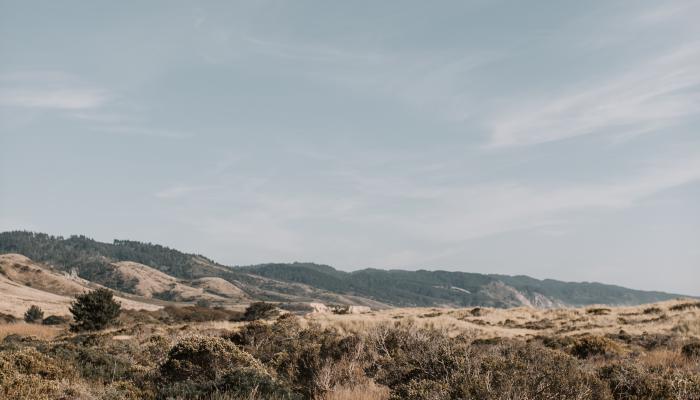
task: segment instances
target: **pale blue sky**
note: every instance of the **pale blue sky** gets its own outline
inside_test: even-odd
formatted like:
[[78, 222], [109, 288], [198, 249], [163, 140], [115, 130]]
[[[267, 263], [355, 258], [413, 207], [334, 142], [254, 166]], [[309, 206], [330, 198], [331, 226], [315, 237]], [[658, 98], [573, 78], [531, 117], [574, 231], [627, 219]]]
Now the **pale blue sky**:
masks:
[[631, 287], [700, 294], [700, 17], [700, 2], [613, 1], [333, 2], [322, 1], [190, 2], [140, 2], [0, 1], [0, 230], [27, 229], [65, 235], [84, 234], [106, 242], [116, 238], [149, 241], [204, 254], [229, 265], [277, 261], [316, 261], [348, 270], [367, 267], [444, 269], [614, 283]]

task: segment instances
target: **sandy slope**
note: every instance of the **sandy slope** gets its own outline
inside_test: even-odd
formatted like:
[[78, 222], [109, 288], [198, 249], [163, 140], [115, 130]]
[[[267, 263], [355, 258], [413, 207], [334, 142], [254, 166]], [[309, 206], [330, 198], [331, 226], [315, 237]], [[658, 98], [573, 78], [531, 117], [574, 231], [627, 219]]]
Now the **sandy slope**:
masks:
[[[45, 315], [65, 315], [69, 314], [68, 308], [75, 295], [100, 287], [100, 286], [86, 281], [80, 278], [61, 273], [41, 264], [35, 262], [24, 256], [16, 254], [5, 254], [0, 256], [0, 312], [10, 314], [21, 317], [28, 307], [33, 304], [37, 305], [45, 311]], [[126, 309], [143, 309], [154, 310], [161, 307], [117, 296], [116, 298]]]
[[158, 297], [159, 293], [168, 293], [169, 298], [175, 301], [195, 301], [201, 299], [220, 302], [228, 300], [239, 300], [245, 298], [244, 293], [234, 285], [220, 278], [201, 278], [192, 282], [183, 281], [143, 264], [128, 261], [112, 263], [125, 280], [132, 280], [137, 282], [133, 293], [148, 298]]

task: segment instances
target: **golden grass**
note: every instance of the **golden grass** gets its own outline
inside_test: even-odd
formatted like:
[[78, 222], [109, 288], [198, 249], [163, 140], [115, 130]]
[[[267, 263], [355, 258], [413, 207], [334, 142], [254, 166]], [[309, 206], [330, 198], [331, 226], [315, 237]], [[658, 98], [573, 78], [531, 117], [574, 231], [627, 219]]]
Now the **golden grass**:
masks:
[[351, 388], [338, 388], [324, 395], [320, 400], [385, 400], [389, 398], [389, 389], [383, 386], [378, 385], [373, 382], [369, 382], [367, 385], [359, 386], [355, 386]]
[[65, 331], [64, 327], [35, 324], [30, 324], [21, 322], [23, 323], [0, 324], [0, 340], [1, 340], [10, 335], [15, 334], [23, 336], [33, 336], [43, 340], [51, 340], [53, 339]]

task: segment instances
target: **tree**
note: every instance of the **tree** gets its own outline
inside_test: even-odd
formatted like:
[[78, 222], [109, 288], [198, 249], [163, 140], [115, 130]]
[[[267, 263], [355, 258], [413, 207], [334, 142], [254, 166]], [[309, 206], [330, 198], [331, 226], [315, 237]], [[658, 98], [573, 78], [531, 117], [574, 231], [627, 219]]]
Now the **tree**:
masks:
[[83, 294], [77, 295], [75, 300], [70, 307], [70, 311], [73, 315], [74, 322], [71, 326], [71, 331], [84, 331], [99, 330], [104, 328], [116, 319], [121, 310], [121, 305], [113, 299], [113, 293], [108, 289], [102, 288]]
[[44, 312], [38, 306], [34, 305], [33, 305], [25, 312], [24, 316], [24, 320], [28, 323], [34, 323], [41, 322], [43, 318], [44, 314]]

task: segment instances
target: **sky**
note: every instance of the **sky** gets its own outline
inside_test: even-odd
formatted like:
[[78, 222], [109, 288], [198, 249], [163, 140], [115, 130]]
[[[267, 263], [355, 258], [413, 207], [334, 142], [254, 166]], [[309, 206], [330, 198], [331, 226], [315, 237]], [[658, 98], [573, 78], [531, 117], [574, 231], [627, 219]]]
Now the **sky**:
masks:
[[570, 281], [596, 281], [636, 288], [700, 295], [700, 49], [700, 2], [614, 1], [482, 1], [400, 2], [256, 1], [42, 2], [0, 0], [0, 231], [22, 229], [61, 235], [82, 234], [103, 241], [129, 239], [157, 243], [207, 256], [228, 265], [312, 260], [346, 270], [365, 268], [432, 269], [526, 275]]

